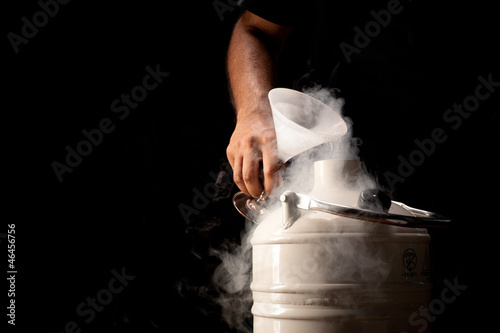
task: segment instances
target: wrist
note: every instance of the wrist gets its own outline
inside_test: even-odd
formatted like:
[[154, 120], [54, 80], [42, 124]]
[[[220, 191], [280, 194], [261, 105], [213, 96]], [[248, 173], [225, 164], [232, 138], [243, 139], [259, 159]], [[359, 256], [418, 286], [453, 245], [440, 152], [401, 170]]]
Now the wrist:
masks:
[[239, 121], [264, 119], [272, 120], [272, 112], [270, 104], [266, 94], [265, 98], [255, 99], [252, 101], [252, 105], [247, 105], [236, 108], [236, 120]]

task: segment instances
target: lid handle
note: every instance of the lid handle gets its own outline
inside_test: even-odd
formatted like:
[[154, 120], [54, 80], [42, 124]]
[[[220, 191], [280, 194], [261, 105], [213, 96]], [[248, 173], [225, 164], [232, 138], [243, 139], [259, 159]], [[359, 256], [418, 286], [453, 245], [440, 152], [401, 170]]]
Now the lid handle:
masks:
[[438, 227], [446, 227], [450, 225], [451, 220], [443, 216], [436, 213], [414, 208], [396, 201], [391, 201], [391, 204], [397, 205], [406, 210], [412, 215], [410, 216], [354, 207], [331, 203], [320, 200], [310, 196], [290, 191], [285, 191], [280, 198], [283, 204], [284, 214], [285, 218], [283, 224], [285, 230], [292, 226], [301, 214], [299, 210], [306, 210], [319, 211], [345, 217], [386, 224], [403, 227], [419, 228]]

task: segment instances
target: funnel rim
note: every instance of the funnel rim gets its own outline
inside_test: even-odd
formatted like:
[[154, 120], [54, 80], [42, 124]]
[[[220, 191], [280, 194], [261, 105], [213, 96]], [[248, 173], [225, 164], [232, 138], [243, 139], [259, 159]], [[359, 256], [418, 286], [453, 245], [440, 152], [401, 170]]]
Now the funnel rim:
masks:
[[305, 127], [301, 125], [296, 122], [291, 120], [284, 114], [276, 108], [272, 108], [276, 113], [280, 120], [294, 127], [307, 130], [327, 139], [334, 139], [342, 136], [347, 133], [347, 125], [343, 119], [341, 115], [332, 108], [321, 101], [305, 93], [295, 90], [287, 88], [274, 88], [269, 91], [268, 96], [269, 100], [271, 104], [277, 102], [273, 95], [280, 91], [284, 91], [290, 94], [298, 96], [303, 97], [320, 105], [325, 109], [331, 111], [329, 112], [335, 120], [337, 120], [333, 128], [337, 128], [341, 130], [334, 135], [313, 129]]

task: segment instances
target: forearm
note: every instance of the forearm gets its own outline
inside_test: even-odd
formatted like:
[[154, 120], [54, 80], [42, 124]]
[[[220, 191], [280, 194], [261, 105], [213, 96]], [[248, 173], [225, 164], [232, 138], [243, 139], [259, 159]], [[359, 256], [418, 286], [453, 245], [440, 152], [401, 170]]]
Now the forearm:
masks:
[[234, 104], [237, 114], [238, 119], [251, 115], [263, 117], [270, 116], [270, 109], [267, 100], [267, 93], [273, 88], [273, 84], [275, 80], [275, 65], [277, 57], [288, 31], [284, 31], [276, 32], [277, 28], [268, 23], [261, 28], [254, 27], [254, 24], [257, 17], [249, 13], [243, 15], [236, 25], [230, 43], [228, 53], [228, 73], [230, 86]]

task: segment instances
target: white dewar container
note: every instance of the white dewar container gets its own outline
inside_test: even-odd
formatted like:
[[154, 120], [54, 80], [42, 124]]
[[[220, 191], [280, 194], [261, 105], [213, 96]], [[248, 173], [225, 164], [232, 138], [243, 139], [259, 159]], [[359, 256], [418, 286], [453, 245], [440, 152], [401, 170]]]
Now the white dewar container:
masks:
[[[251, 286], [253, 297], [254, 333], [276, 333], [389, 332], [415, 331], [409, 322], [409, 316], [420, 307], [428, 305], [430, 296], [429, 235], [425, 228], [408, 228], [371, 222], [315, 211], [303, 211], [288, 228], [284, 227], [284, 209], [275, 209], [256, 227], [251, 241], [253, 248], [253, 280]], [[314, 187], [310, 195], [323, 201], [355, 207], [360, 193], [359, 186], [345, 185], [345, 177], [355, 177], [360, 168], [360, 161], [323, 160], [314, 163]], [[411, 216], [410, 212], [393, 203], [388, 213]]]

